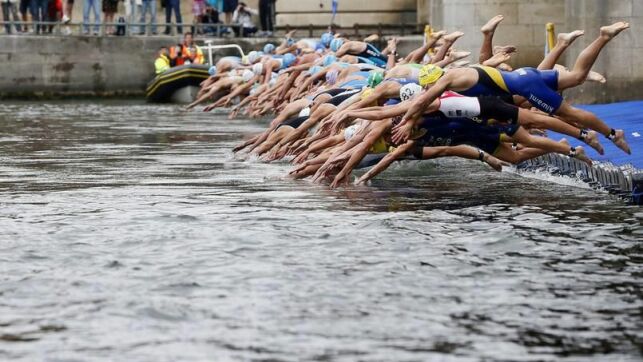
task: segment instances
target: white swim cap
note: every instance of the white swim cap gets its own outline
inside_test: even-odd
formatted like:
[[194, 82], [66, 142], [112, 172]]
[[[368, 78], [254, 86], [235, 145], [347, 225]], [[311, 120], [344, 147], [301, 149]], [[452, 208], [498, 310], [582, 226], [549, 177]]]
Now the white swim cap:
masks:
[[247, 56], [249, 64], [253, 64], [255, 63], [259, 60], [260, 56], [259, 52], [255, 51], [250, 51]]
[[299, 113], [298, 117], [306, 117], [310, 115], [310, 107], [305, 107], [307, 108], [303, 108]]
[[404, 101], [414, 98], [415, 96], [421, 92], [422, 88], [419, 84], [415, 83], [408, 83], [400, 88], [400, 98], [403, 102]]
[[255, 65], [254, 63], [252, 70], [255, 75], [259, 75], [263, 73], [263, 63], [256, 63]]
[[345, 141], [347, 141], [353, 137], [357, 131], [359, 127], [360, 126], [356, 124], [346, 128], [344, 131], [344, 137]]
[[245, 69], [242, 74], [242, 78], [244, 82], [247, 82], [251, 80], [255, 75], [252, 70], [246, 69]]

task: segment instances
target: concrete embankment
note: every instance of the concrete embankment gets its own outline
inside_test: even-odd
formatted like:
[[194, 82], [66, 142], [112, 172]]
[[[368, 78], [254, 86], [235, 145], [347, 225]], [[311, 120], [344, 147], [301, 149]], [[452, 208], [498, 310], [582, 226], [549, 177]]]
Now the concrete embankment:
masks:
[[[160, 46], [178, 43], [179, 38], [166, 36], [130, 37], [88, 37], [2, 36], [0, 40], [0, 58], [4, 62], [0, 74], [0, 98], [11, 98], [143, 95], [146, 85], [154, 76], [153, 62]], [[638, 99], [643, 99], [643, 68], [633, 65], [639, 59], [632, 51], [623, 53], [621, 46], [637, 38], [626, 33], [606, 48], [595, 68], [608, 78], [607, 84], [585, 84], [567, 93], [572, 102], [587, 103], [602, 103]], [[246, 51], [260, 48], [268, 41], [277, 42], [281, 39], [250, 38], [246, 39], [216, 39], [215, 44], [237, 43]], [[421, 45], [422, 36], [407, 36], [401, 38], [398, 47], [399, 54], [406, 54]], [[524, 59], [514, 66], [534, 66], [539, 56], [532, 59]], [[470, 48], [473, 53], [470, 59], [473, 63], [477, 57], [477, 48]], [[575, 56], [580, 44], [570, 49], [570, 55]], [[217, 52], [220, 55], [234, 54], [233, 50]], [[572, 65], [574, 60], [570, 58], [567, 64]]]
[[[154, 77], [154, 61], [159, 48], [164, 45], [177, 44], [179, 37], [160, 36], [138, 37], [91, 37], [85, 36], [63, 37], [29, 36], [2, 36], [0, 40], [0, 58], [3, 64], [0, 74], [0, 98], [62, 97], [71, 96], [103, 96], [142, 95], [148, 82]], [[235, 40], [245, 51], [262, 46], [268, 40], [258, 38]], [[216, 39], [216, 44], [230, 44], [230, 39]], [[220, 55], [234, 54], [234, 51], [221, 50]]]

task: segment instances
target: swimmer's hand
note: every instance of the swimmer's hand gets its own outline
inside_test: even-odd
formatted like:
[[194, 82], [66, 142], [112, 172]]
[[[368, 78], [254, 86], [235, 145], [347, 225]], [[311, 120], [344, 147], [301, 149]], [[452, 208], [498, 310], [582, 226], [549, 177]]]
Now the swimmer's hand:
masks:
[[402, 144], [406, 142], [409, 138], [413, 129], [414, 123], [407, 119], [403, 119], [400, 123], [393, 128], [392, 133], [392, 141], [396, 144]]

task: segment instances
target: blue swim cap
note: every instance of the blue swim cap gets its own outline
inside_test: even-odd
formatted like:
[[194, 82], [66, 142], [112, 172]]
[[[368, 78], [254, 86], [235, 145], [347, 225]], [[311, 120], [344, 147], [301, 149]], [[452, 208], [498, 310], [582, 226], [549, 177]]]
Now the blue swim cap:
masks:
[[336, 56], [332, 54], [327, 54], [323, 59], [323, 66], [328, 66], [336, 62], [337, 61], [337, 57]]
[[322, 68], [323, 67], [315, 65], [317, 66], [312, 66], [308, 71], [310, 75], [314, 75], [316, 73], [322, 70]]
[[288, 53], [284, 55], [283, 60], [284, 67], [288, 67], [296, 61], [296, 57], [292, 54]]
[[343, 39], [337, 38], [335, 39], [333, 39], [330, 43], [330, 47], [331, 51], [335, 52], [343, 45], [344, 41]]
[[272, 54], [275, 50], [275, 45], [271, 43], [267, 43], [263, 48], [263, 52], [267, 54]]
[[324, 47], [328, 47], [333, 39], [333, 37], [332, 33], [328, 32], [327, 33], [323, 33], [321, 36], [321, 43]]
[[216, 67], [217, 66], [211, 66], [208, 71], [208, 72], [210, 76], [214, 76], [215, 75], [217, 70]]

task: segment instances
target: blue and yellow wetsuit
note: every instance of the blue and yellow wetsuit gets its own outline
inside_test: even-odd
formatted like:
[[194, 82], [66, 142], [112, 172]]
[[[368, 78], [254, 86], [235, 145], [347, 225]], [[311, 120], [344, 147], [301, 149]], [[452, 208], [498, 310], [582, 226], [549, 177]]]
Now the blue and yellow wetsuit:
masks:
[[563, 99], [561, 95], [557, 93], [558, 87], [558, 71], [554, 70], [538, 70], [530, 67], [522, 68], [509, 72], [502, 71], [488, 66], [477, 66], [472, 68], [477, 70], [479, 78], [477, 84], [470, 88], [464, 91], [457, 92], [467, 96], [478, 96], [489, 95], [494, 96], [519, 95], [525, 98], [535, 107], [549, 114], [553, 114], [561, 106]]

